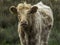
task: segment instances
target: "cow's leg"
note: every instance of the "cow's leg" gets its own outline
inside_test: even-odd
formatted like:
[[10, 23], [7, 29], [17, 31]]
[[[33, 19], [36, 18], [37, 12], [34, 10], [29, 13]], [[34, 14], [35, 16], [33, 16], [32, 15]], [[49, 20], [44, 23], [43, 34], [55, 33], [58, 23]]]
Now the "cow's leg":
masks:
[[44, 28], [42, 29], [41, 36], [41, 45], [48, 45], [48, 41], [49, 35], [51, 30], [47, 28], [50, 28], [48, 27], [46, 28]]

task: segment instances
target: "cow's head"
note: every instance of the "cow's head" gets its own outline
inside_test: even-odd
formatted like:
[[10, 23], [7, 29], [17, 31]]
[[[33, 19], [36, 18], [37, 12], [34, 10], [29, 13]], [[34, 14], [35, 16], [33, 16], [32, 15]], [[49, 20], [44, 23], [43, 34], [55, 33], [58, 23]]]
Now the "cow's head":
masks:
[[33, 21], [32, 23], [33, 19], [32, 19], [35, 14], [36, 13], [38, 8], [36, 6], [32, 6], [29, 4], [24, 3], [20, 3], [20, 5], [19, 3], [17, 7], [13, 6], [11, 6], [9, 10], [10, 10], [11, 13], [16, 14], [17, 14], [19, 21], [22, 27], [23, 26], [27, 26], [30, 25], [28, 26], [32, 25]]

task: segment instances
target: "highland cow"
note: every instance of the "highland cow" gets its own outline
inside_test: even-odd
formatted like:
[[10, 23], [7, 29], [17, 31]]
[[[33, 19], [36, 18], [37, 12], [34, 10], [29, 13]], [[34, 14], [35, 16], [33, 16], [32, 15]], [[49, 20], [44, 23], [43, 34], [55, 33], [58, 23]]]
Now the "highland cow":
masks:
[[19, 20], [18, 25], [18, 32], [20, 39], [21, 45], [48, 45], [48, 43], [49, 35], [53, 26], [53, 15], [52, 11], [50, 7], [45, 5], [41, 2], [40, 2], [37, 4], [33, 5], [25, 3], [22, 3], [18, 4], [18, 6], [17, 7], [13, 6], [10, 7], [10, 12], [14, 14], [17, 14]]

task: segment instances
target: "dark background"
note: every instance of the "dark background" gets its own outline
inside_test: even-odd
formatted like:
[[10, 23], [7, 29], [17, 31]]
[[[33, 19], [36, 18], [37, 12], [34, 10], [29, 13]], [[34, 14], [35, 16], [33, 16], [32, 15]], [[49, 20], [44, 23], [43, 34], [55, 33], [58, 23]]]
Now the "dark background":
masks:
[[[23, 2], [25, 1], [23, 0], [0, 0], [0, 45], [19, 45], [20, 44], [18, 34], [17, 28], [18, 20], [17, 16], [10, 13], [9, 11], [9, 7], [13, 5], [17, 6], [18, 3]], [[49, 40], [49, 45], [60, 45], [60, 0], [26, 0], [27, 2], [33, 5], [34, 4], [39, 3], [37, 2], [41, 1], [45, 4], [51, 7], [53, 11], [54, 17], [54, 25], [52, 30], [51, 33]]]

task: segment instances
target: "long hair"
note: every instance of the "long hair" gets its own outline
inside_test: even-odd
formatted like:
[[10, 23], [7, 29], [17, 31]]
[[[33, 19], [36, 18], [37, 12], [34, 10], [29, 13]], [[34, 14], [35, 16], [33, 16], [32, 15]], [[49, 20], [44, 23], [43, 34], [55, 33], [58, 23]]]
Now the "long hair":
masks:
[[[32, 6], [37, 6], [38, 8], [37, 12], [35, 13], [35, 15], [34, 15], [34, 21], [31, 29], [27, 30], [27, 33], [25, 32], [21, 29], [20, 25], [18, 25], [18, 29], [19, 31], [18, 32], [19, 32], [20, 40], [22, 45], [23, 44], [23, 45], [48, 45], [49, 34], [50, 34], [51, 29], [53, 25], [53, 14], [51, 8], [50, 7], [43, 4], [42, 2], [39, 2], [38, 4]], [[21, 33], [23, 33], [21, 34]], [[24, 36], [22, 37], [22, 36]], [[25, 29], [26, 30], [26, 29]], [[21, 30], [21, 31], [20, 31]], [[24, 38], [23, 38], [24, 37]]]

